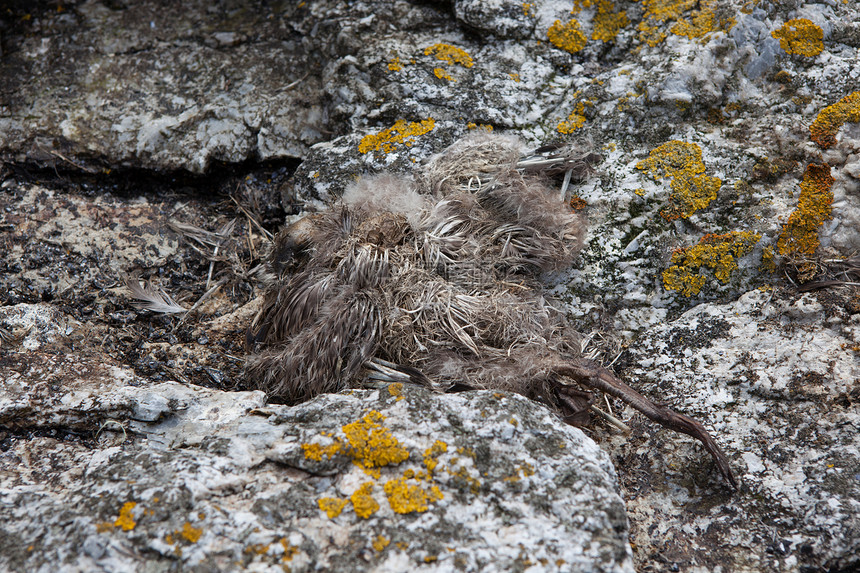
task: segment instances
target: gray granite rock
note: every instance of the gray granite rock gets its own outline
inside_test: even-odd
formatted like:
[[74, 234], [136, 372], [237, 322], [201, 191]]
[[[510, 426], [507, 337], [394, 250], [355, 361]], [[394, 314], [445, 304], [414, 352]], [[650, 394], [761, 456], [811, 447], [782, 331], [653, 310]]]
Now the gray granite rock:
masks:
[[689, 441], [681, 443], [664, 432], [651, 432], [648, 440], [616, 441], [616, 463], [626, 468], [626, 490], [633, 531], [631, 539], [641, 556], [683, 563], [690, 570], [710, 570], [718, 564], [726, 569], [760, 571], [851, 570], [860, 554], [860, 448], [860, 367], [857, 344], [860, 325], [857, 302], [827, 293], [786, 296], [756, 289], [725, 305], [701, 305], [669, 323], [651, 329], [628, 349], [623, 370], [628, 380], [652, 394], [662, 396], [679, 409], [701, 418], [731, 454], [742, 489], [729, 499], [715, 491], [702, 463], [707, 455]]
[[[0, 555], [10, 568], [122, 569], [144, 555], [149, 568], [263, 569], [292, 554], [292, 568], [312, 566], [306, 557], [322, 546], [343, 563], [406, 569], [435, 556], [428, 568], [484, 566], [473, 529], [458, 530], [472, 545], [397, 547], [391, 523], [410, 518], [417, 532], [472, 495], [467, 478], [440, 471], [433, 479], [443, 496], [420, 514], [394, 515], [380, 483], [338, 456], [312, 465], [292, 445], [261, 454], [252, 440], [274, 440], [291, 419], [256, 393], [233, 393], [241, 367], [243, 330], [257, 309], [254, 290], [265, 235], [241, 210], [205, 203], [206, 196], [230, 194], [254, 215], [278, 195], [287, 211], [320, 209], [357, 177], [380, 171], [407, 171], [471, 129], [493, 129], [521, 136], [525, 149], [552, 142], [588, 140], [604, 159], [591, 178], [570, 191], [590, 221], [588, 245], [574, 269], [545, 280], [608, 363], [625, 346], [615, 368], [649, 396], [704, 420], [741, 474], [742, 489], [731, 498], [709, 474], [711, 463], [694, 442], [658, 430], [625, 411], [633, 436], [619, 436], [598, 425], [594, 435], [616, 463], [629, 514], [637, 569], [808, 571], [859, 566], [857, 487], [857, 262], [860, 239], [860, 135], [857, 118], [859, 15], [856, 3], [719, 0], [689, 4], [638, 2], [388, 2], [184, 3], [181, 12], [151, 1], [13, 4], [0, 15], [0, 300], [4, 514], [14, 526]], [[367, 409], [391, 406], [384, 424], [410, 452], [410, 461], [381, 471], [404, 472], [433, 443], [409, 425], [463, 398], [436, 399], [406, 390], [400, 403], [381, 391], [320, 401], [357, 421]], [[134, 310], [122, 279], [134, 271], [150, 276], [191, 312], [170, 318]], [[356, 533], [353, 505], [331, 521], [315, 504], [320, 497], [350, 497], [365, 480], [373, 482], [375, 533]], [[486, 527], [526, 498], [498, 473], [476, 496], [487, 505]], [[599, 530], [532, 497], [530, 508], [551, 537], [571, 527], [585, 537]], [[218, 254], [169, 226], [180, 221], [213, 233], [234, 217], [239, 221]], [[190, 182], [174, 178], [179, 171], [203, 172], [222, 162], [258, 165], [258, 173]], [[328, 446], [323, 430], [341, 438], [346, 418], [324, 423], [320, 417], [292, 437]], [[621, 529], [588, 555], [629, 568]], [[553, 559], [525, 544], [522, 559], [502, 551], [507, 568], [553, 567]], [[288, 182], [266, 174], [263, 159], [301, 159]], [[472, 459], [448, 448], [439, 464], [455, 473]], [[781, 241], [791, 220], [808, 231], [793, 249]], [[525, 459], [537, 472], [516, 482], [539, 491], [537, 462], [511, 455], [509, 470]], [[494, 406], [510, 419], [526, 405], [507, 396]], [[604, 525], [620, 523], [612, 504], [596, 500]], [[819, 292], [800, 296], [796, 283], [829, 280]], [[130, 501], [135, 528], [122, 532], [121, 508]], [[24, 501], [45, 525], [20, 518]], [[832, 176], [805, 180], [812, 164]], [[372, 548], [378, 534], [391, 541], [380, 553]], [[295, 534], [284, 524], [319, 523]], [[550, 424], [535, 407], [528, 423]], [[577, 441], [566, 427], [544, 430]], [[57, 542], [46, 553], [42, 534]]]
[[[0, 554], [0, 569], [36, 571], [282, 570], [286, 566], [292, 571], [461, 570], [507, 571], [539, 564], [546, 571], [633, 571], [625, 511], [609, 456], [580, 431], [560, 424], [548, 410], [519, 396], [488, 392], [440, 396], [422, 389], [398, 385], [323, 396], [297, 407], [267, 406], [260, 392], [227, 392], [176, 383], [148, 384], [126, 368], [81, 356], [42, 356], [33, 352], [28, 370], [3, 368], [5, 384], [0, 395], [0, 421], [6, 428], [0, 466], [0, 530], [7, 544]], [[12, 307], [3, 318], [16, 324], [41, 316], [39, 309]]]

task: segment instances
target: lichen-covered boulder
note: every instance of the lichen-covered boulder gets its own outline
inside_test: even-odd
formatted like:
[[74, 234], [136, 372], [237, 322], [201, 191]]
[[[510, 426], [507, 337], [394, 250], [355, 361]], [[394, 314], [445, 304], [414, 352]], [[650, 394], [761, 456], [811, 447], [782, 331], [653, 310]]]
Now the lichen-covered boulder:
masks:
[[456, 570], [508, 571], [540, 564], [545, 571], [633, 571], [625, 509], [609, 457], [580, 431], [560, 424], [547, 409], [516, 395], [486, 392], [439, 396], [421, 388], [398, 384], [318, 398], [297, 407], [265, 406], [260, 392], [225, 392], [172, 383], [148, 385], [127, 370], [80, 356], [45, 358], [33, 353], [31, 361], [4, 362], [0, 407], [4, 448], [0, 461], [0, 532], [9, 543], [0, 553], [0, 567], [11, 570], [54, 571], [282, 570], [284, 566], [293, 571]]
[[663, 396], [681, 410], [699, 416], [727, 449], [742, 487], [731, 498], [714, 489], [704, 467], [707, 456], [689, 441], [682, 443], [661, 431], [644, 430], [649, 439], [613, 440], [615, 461], [624, 471], [633, 535], [641, 563], [654, 559], [677, 563], [689, 571], [719, 565], [738, 570], [775, 571], [852, 570], [860, 555], [860, 389], [860, 298], [825, 292], [788, 296], [768, 290], [755, 290], [726, 305], [700, 305], [672, 322], [651, 329], [624, 353], [622, 370], [630, 381], [651, 394]]

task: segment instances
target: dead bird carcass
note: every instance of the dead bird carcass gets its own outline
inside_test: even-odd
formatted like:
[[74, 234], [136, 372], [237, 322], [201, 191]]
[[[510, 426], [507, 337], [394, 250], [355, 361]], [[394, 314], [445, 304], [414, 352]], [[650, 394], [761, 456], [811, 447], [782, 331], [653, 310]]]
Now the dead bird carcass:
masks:
[[736, 485], [726, 457], [699, 422], [651, 402], [598, 364], [581, 357], [580, 338], [561, 312], [545, 300], [537, 277], [541, 272], [567, 268], [583, 245], [585, 221], [569, 209], [547, 185], [547, 173], [566, 172], [565, 187], [572, 176], [584, 177], [594, 156], [571, 148], [537, 150], [543, 153], [522, 159], [518, 139], [483, 133], [464, 138], [433, 158], [410, 179], [387, 175], [364, 179], [346, 191], [342, 199], [326, 212], [309, 215], [276, 236], [270, 264], [277, 277], [267, 291], [263, 307], [248, 332], [249, 343], [257, 353], [248, 358], [247, 383], [291, 404], [303, 401], [322, 393], [339, 391], [358, 381], [366, 367], [374, 378], [422, 383], [441, 391], [464, 387], [513, 391], [550, 405], [571, 422], [581, 422], [591, 399], [581, 388], [601, 391], [625, 401], [656, 422], [699, 439], [714, 458], [719, 470], [729, 484]]

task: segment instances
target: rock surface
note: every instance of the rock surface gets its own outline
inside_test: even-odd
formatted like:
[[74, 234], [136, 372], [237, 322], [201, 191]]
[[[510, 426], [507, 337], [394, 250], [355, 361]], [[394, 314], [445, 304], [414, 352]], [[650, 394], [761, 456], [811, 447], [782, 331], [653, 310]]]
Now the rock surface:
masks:
[[[595, 351], [653, 399], [702, 419], [729, 455], [743, 484], [731, 497], [710, 474], [710, 460], [694, 442], [658, 430], [622, 409], [626, 423], [635, 431], [623, 437], [598, 424], [593, 435], [616, 461], [638, 570], [847, 571], [859, 567], [857, 402], [860, 400], [860, 11], [854, 2], [546, 0], [527, 2], [274, 2], [250, 7], [246, 3], [185, 2], [180, 12], [149, 2], [12, 3], [0, 14], [0, 425], [2, 425], [3, 516], [23, 516], [14, 504], [27, 500], [32, 514], [44, 515], [51, 537], [35, 521], [15, 523], [0, 555], [11, 568], [62, 563], [118, 570], [132, 562], [125, 552], [150, 558], [154, 568], [310, 567], [305, 559], [323, 538], [281, 535], [287, 523], [314, 520], [336, 530], [328, 555], [356, 555], [369, 569], [387, 559], [436, 557], [426, 568], [480, 568], [485, 539], [463, 541], [452, 551], [421, 545], [425, 554], [398, 547], [386, 529], [372, 530], [391, 541], [380, 553], [353, 525], [414, 520], [414, 533], [473, 493], [441, 470], [434, 475], [443, 497], [421, 514], [393, 515], [380, 483], [341, 458], [329, 460], [325, 476], [296, 458], [206, 438], [244, 427], [267, 428], [260, 440], [280, 441], [290, 416], [311, 407], [265, 406], [262, 395], [235, 392], [242, 363], [243, 330], [254, 313], [265, 242], [287, 215], [323, 207], [357, 176], [408, 169], [470, 130], [491, 128], [521, 136], [525, 147], [587, 138], [603, 158], [592, 178], [570, 190], [573, 208], [584, 209], [591, 223], [587, 247], [574, 270], [546, 279], [585, 334], [591, 332]], [[534, 477], [519, 473], [521, 490], [549, 537], [573, 527], [578, 535], [598, 537], [599, 526], [613, 530], [588, 556], [630, 569], [612, 493], [590, 495], [601, 526], [535, 502], [541, 487], [539, 467], [565, 456], [524, 451], [505, 459], [533, 464]], [[450, 406], [462, 397], [428, 397], [406, 389], [400, 403], [383, 391], [326, 398], [353, 418], [316, 420], [294, 440], [342, 429], [382, 403], [392, 408], [384, 423], [410, 452], [410, 463], [381, 469], [401, 474], [433, 445], [409, 425], [416, 413]], [[138, 272], [191, 312], [163, 317], [134, 307], [123, 281]], [[363, 481], [372, 481], [371, 495], [383, 508], [360, 523], [349, 506], [332, 521], [315, 504], [319, 497], [351, 497]], [[501, 512], [506, 503], [526, 502], [499, 473], [475, 498]], [[523, 554], [503, 553], [509, 566], [534, 569], [557, 566], [546, 552], [524, 544]], [[561, 425], [544, 430], [595, 456], [590, 443]], [[519, 398], [506, 397], [495, 406], [508, 420], [527, 406]], [[537, 406], [528, 415], [535, 428], [553, 426]], [[594, 461], [606, 492], [614, 487], [604, 461]], [[457, 471], [453, 446], [439, 460], [446, 469]], [[292, 489], [296, 513], [277, 503]]]
[[[68, 571], [273, 570], [311, 571], [467, 570], [506, 571], [538, 563], [547, 571], [633, 571], [625, 511], [609, 456], [579, 430], [560, 425], [548, 410], [519, 396], [488, 392], [438, 396], [422, 389], [395, 384], [378, 389], [323, 396], [297, 407], [267, 406], [260, 392], [226, 392], [170, 382], [152, 385], [129, 370], [94, 357], [43, 353], [38, 359], [7, 360], [0, 423], [32, 435], [6, 436], [0, 464], [0, 528], [7, 547], [0, 554], [0, 569], [36, 571]], [[26, 343], [33, 347], [36, 329], [43, 340], [59, 343], [66, 331], [49, 309], [20, 305], [3, 309], [6, 323], [34, 325]]]

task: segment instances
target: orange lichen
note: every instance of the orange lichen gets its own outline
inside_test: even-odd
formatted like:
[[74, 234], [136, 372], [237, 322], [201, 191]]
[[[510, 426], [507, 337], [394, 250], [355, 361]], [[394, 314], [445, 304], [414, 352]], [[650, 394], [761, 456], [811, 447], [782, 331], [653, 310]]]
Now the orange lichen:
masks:
[[455, 469], [450, 468], [446, 469], [446, 472], [463, 484], [469, 487], [469, 490], [474, 494], [479, 493], [481, 488], [481, 482], [476, 478], [471, 475], [465, 466], [460, 466], [459, 468]]
[[428, 471], [428, 476], [432, 476], [433, 471], [438, 464], [438, 457], [447, 451], [447, 444], [437, 439], [430, 448], [426, 449], [423, 456], [424, 464]]
[[383, 551], [390, 543], [390, 539], [380, 534], [375, 539], [372, 543], [372, 547], [378, 552]]
[[510, 476], [503, 478], [503, 482], [504, 481], [512, 483], [519, 482], [523, 478], [529, 477], [535, 474], [534, 468], [530, 463], [524, 462], [524, 463], [516, 466], [514, 474]]
[[394, 125], [376, 134], [369, 134], [362, 138], [359, 144], [359, 149], [360, 153], [364, 154], [370, 151], [381, 151], [387, 154], [395, 149], [396, 144], [402, 144], [409, 147], [414, 143], [413, 138], [425, 134], [434, 129], [435, 121], [431, 118], [418, 122], [412, 122], [408, 123], [404, 120], [397, 120]]
[[584, 109], [584, 105], [583, 102], [579, 102], [572, 113], [568, 116], [567, 120], [560, 122], [557, 126], [557, 131], [563, 134], [570, 134], [583, 126], [587, 118], [581, 113]]
[[471, 57], [468, 53], [461, 49], [451, 45], [440, 43], [427, 47], [424, 51], [424, 55], [434, 55], [437, 59], [445, 62], [450, 65], [457, 64], [470, 69], [474, 63]]
[[[675, 22], [668, 30], [673, 34], [694, 39], [701, 38], [714, 32], [731, 30], [735, 23], [735, 19], [730, 17], [722, 19], [718, 18], [716, 14], [717, 3], [713, 0], [641, 0], [644, 11], [644, 17], [637, 27], [640, 32], [640, 40], [653, 47], [662, 42], [667, 36], [662, 26], [669, 22]], [[683, 17], [685, 13], [692, 10], [688, 18]]]
[[[592, 102], [588, 100], [583, 100], [576, 103], [573, 110], [565, 121], [560, 122], [557, 126], [557, 131], [563, 134], [570, 134], [583, 126], [587, 118], [585, 117], [584, 112], [586, 106], [593, 106]], [[572, 98], [576, 98], [580, 95], [581, 91], [578, 91], [573, 94]]]
[[388, 386], [388, 390], [390, 395], [394, 397], [398, 401], [399, 401], [405, 398], [402, 394], [403, 390], [403, 384], [398, 382], [397, 383], [393, 383]]
[[493, 126], [489, 124], [477, 124], [473, 122], [469, 122], [466, 127], [470, 130], [479, 129], [491, 132], [493, 131]]
[[568, 203], [572, 210], [577, 211], [584, 210], [587, 206], [587, 202], [578, 195], [573, 195]]
[[389, 61], [388, 66], [389, 71], [400, 71], [403, 69], [403, 65], [398, 56]]
[[600, 0], [598, 4], [598, 8], [592, 24], [593, 28], [591, 38], [595, 40], [606, 42], [614, 41], [620, 30], [630, 23], [625, 11], [617, 11], [615, 6], [610, 0]]
[[301, 444], [301, 447], [304, 452], [305, 458], [315, 461], [321, 461], [324, 454], [329, 460], [336, 454], [340, 452], [342, 448], [342, 443], [336, 439], [332, 444], [325, 446], [321, 446], [320, 444], [308, 443]]
[[824, 50], [823, 39], [823, 30], [808, 19], [798, 18], [787, 21], [779, 29], [772, 31], [771, 36], [780, 40], [780, 46], [785, 52], [810, 57], [816, 56]]
[[185, 522], [180, 533], [181, 536], [187, 541], [191, 543], [196, 543], [200, 538], [202, 536], [203, 530], [202, 528], [196, 528], [192, 526], [189, 522]]
[[282, 537], [279, 541], [283, 548], [284, 552], [282, 559], [282, 561], [291, 561], [294, 556], [299, 552], [299, 547], [291, 546], [286, 538]]
[[801, 192], [797, 207], [784, 225], [777, 243], [778, 249], [781, 255], [797, 254], [810, 255], [814, 253], [819, 246], [818, 229], [823, 222], [831, 218], [833, 195], [831, 188], [834, 181], [828, 164], [808, 164], [800, 186]]
[[342, 427], [351, 448], [349, 452], [355, 463], [376, 477], [380, 476], [377, 468], [391, 464], [398, 464], [408, 459], [409, 455], [408, 451], [400, 445], [397, 439], [380, 423], [385, 419], [383, 415], [374, 410], [365, 415], [362, 419]]
[[339, 515], [348, 502], [347, 500], [337, 498], [325, 497], [318, 500], [318, 507], [327, 514], [330, 519], [333, 519]]
[[586, 36], [582, 33], [579, 22], [574, 19], [572, 19], [564, 25], [557, 19], [549, 28], [547, 34], [549, 40], [553, 45], [570, 53], [575, 53], [583, 49], [587, 42]]
[[620, 29], [628, 25], [629, 21], [625, 11], [618, 11], [612, 0], [574, 0], [573, 8], [570, 13], [574, 15], [579, 14], [583, 9], [594, 8], [598, 8], [592, 19], [592, 32], [591, 39], [606, 42], [613, 41], [617, 35]]
[[656, 181], [664, 177], [671, 179], [670, 186], [672, 204], [661, 211], [662, 216], [668, 220], [688, 217], [694, 212], [707, 206], [715, 199], [722, 182], [719, 178], [703, 174], [706, 168], [702, 160], [702, 150], [698, 145], [675, 140], [662, 145], [651, 151], [648, 159], [638, 162], [636, 168], [648, 172]]
[[134, 529], [136, 525], [132, 512], [136, 506], [136, 502], [130, 502], [125, 503], [122, 507], [118, 516], [113, 525], [116, 527], [121, 527], [123, 531], [129, 531]]
[[456, 82], [456, 80], [443, 68], [438, 67], [433, 69], [434, 74], [437, 78]]
[[[269, 552], [271, 548], [271, 544], [263, 543], [254, 543], [244, 548], [243, 553], [249, 555], [265, 555]], [[171, 535], [168, 541], [169, 544], [175, 543]]]
[[737, 259], [749, 253], [760, 239], [762, 235], [749, 231], [718, 235], [710, 234], [703, 237], [698, 244], [685, 248], [676, 250], [672, 255], [670, 267], [664, 271], [662, 275], [664, 286], [667, 290], [675, 290], [688, 297], [700, 293], [708, 278], [699, 271], [708, 268], [721, 283], [727, 284], [732, 272], [738, 268]]
[[366, 482], [349, 497], [355, 512], [358, 516], [365, 519], [369, 518], [372, 514], [379, 510], [380, 506], [371, 495], [373, 484], [372, 482]]
[[443, 495], [436, 485], [431, 486], [428, 490], [418, 485], [412, 485], [408, 483], [406, 478], [402, 477], [387, 481], [384, 485], [384, 490], [388, 499], [391, 509], [395, 512], [401, 514], [427, 511], [428, 505], [443, 498]]
[[826, 149], [836, 144], [836, 135], [843, 124], [847, 122], [860, 122], [860, 91], [855, 91], [841, 99], [836, 103], [821, 110], [810, 127], [811, 139], [821, 147]]

